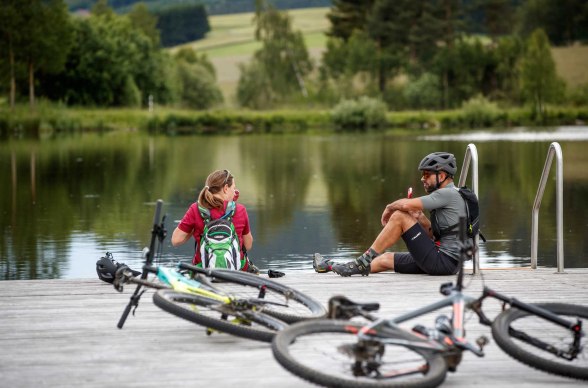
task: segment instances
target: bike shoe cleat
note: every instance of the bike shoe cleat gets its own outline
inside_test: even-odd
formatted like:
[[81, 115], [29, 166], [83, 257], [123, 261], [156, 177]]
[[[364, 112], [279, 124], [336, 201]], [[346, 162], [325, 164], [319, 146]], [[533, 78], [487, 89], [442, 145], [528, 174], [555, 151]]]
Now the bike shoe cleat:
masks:
[[333, 261], [324, 257], [318, 253], [314, 254], [313, 266], [314, 270], [318, 273], [323, 273], [330, 272], [332, 269]]
[[354, 260], [343, 264], [338, 264], [332, 265], [332, 271], [344, 277], [348, 277], [352, 275], [360, 274], [363, 276], [368, 276], [370, 272], [370, 264], [368, 263], [367, 265], [362, 262], [358, 260]]

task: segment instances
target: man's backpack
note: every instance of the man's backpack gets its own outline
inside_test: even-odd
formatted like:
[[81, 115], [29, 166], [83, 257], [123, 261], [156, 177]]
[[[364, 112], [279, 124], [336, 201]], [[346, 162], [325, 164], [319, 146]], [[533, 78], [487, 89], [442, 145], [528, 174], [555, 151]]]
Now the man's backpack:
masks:
[[237, 270], [241, 269], [245, 263], [241, 260], [240, 243], [232, 221], [236, 207], [235, 203], [232, 201], [227, 204], [227, 208], [225, 213], [221, 218], [213, 220], [211, 218], [210, 210], [199, 205], [199, 211], [205, 225], [200, 240], [200, 254], [203, 268], [211, 268]]
[[[466, 186], [455, 188], [464, 200], [466, 205], [467, 225], [467, 229], [466, 233], [469, 238], [475, 238], [476, 235], [479, 235], [481, 240], [485, 242], [487, 241], [479, 229], [479, 203], [476, 194]], [[438, 238], [450, 234], [458, 234], [457, 228], [459, 227], [459, 223], [442, 230], [435, 231], [435, 228], [433, 228], [435, 236]]]

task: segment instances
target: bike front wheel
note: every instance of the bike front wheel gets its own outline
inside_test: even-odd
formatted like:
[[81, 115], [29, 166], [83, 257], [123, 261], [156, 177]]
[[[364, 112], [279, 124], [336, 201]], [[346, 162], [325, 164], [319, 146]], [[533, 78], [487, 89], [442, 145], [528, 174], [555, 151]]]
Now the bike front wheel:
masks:
[[287, 324], [273, 317], [246, 307], [242, 307], [193, 294], [179, 292], [169, 289], [164, 289], [156, 292], [153, 296], [154, 303], [163, 310], [179, 317], [201, 325], [207, 328], [207, 333], [211, 334], [213, 329], [222, 332], [250, 339], [267, 342], [271, 342], [276, 331], [286, 328]]
[[[550, 373], [579, 379], [588, 380], [588, 345], [586, 341], [586, 328], [577, 348], [579, 352], [574, 359], [570, 360], [556, 354], [557, 349], [567, 352], [572, 348], [574, 337], [572, 331], [531, 313], [515, 308], [510, 308], [497, 316], [492, 326], [492, 334], [499, 347], [512, 357], [519, 361], [537, 369]], [[549, 303], [535, 305], [574, 323], [581, 319], [585, 325], [588, 320], [588, 308], [576, 305], [556, 303]]]
[[[272, 350], [275, 358], [283, 367], [299, 377], [320, 385], [343, 387], [435, 387], [441, 384], [445, 379], [447, 368], [444, 358], [438, 353], [410, 347], [409, 341], [423, 342], [422, 339], [404, 331], [395, 331], [382, 337], [375, 337], [367, 341], [359, 340], [356, 334], [364, 325], [348, 321], [324, 320], [316, 320], [297, 323], [277, 333], [272, 344]], [[404, 339], [404, 345], [387, 343], [386, 339]]]

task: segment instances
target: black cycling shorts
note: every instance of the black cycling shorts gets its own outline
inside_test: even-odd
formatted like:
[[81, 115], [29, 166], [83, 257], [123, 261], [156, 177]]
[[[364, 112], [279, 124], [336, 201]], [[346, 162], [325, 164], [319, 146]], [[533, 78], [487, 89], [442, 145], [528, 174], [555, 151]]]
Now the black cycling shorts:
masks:
[[394, 253], [394, 271], [400, 273], [439, 275], [452, 275], [457, 273], [458, 269], [458, 261], [439, 251], [433, 240], [431, 240], [422, 226], [417, 223], [404, 233], [402, 237], [410, 253]]

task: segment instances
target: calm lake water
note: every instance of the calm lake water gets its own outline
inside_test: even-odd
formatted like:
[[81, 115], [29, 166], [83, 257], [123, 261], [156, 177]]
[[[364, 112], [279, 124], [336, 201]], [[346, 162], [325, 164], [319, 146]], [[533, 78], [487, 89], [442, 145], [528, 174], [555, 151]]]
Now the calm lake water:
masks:
[[[367, 248], [380, 230], [380, 216], [385, 204], [406, 195], [407, 187], [413, 187], [415, 195], [424, 195], [417, 166], [423, 156], [433, 151], [446, 150], [455, 154], [461, 167], [468, 143], [476, 144], [479, 157], [479, 181], [482, 229], [489, 242], [480, 245], [481, 268], [530, 266], [532, 208], [550, 143], [557, 141], [562, 146], [564, 163], [564, 245], [565, 267], [588, 267], [588, 126], [529, 130], [478, 131], [452, 135], [402, 136], [377, 134], [291, 135], [208, 137], [153, 137], [138, 133], [88, 134], [41, 140], [11, 140], [0, 144], [0, 280], [23, 279], [95, 278], [95, 261], [109, 251], [120, 261], [140, 269], [140, 250], [148, 244], [155, 201], [163, 198], [169, 234], [173, 230], [189, 205], [195, 200], [209, 172], [215, 169], [228, 169], [235, 175], [241, 202], [248, 207], [255, 242], [250, 255], [260, 268], [287, 271], [312, 271], [311, 257], [315, 251], [341, 259], [354, 258]], [[539, 220], [539, 266], [556, 268], [555, 159], [542, 202]], [[170, 263], [190, 259], [194, 250], [191, 242], [180, 248], [172, 248], [168, 238], [164, 244], [161, 261]], [[405, 250], [401, 241], [392, 250]]]

